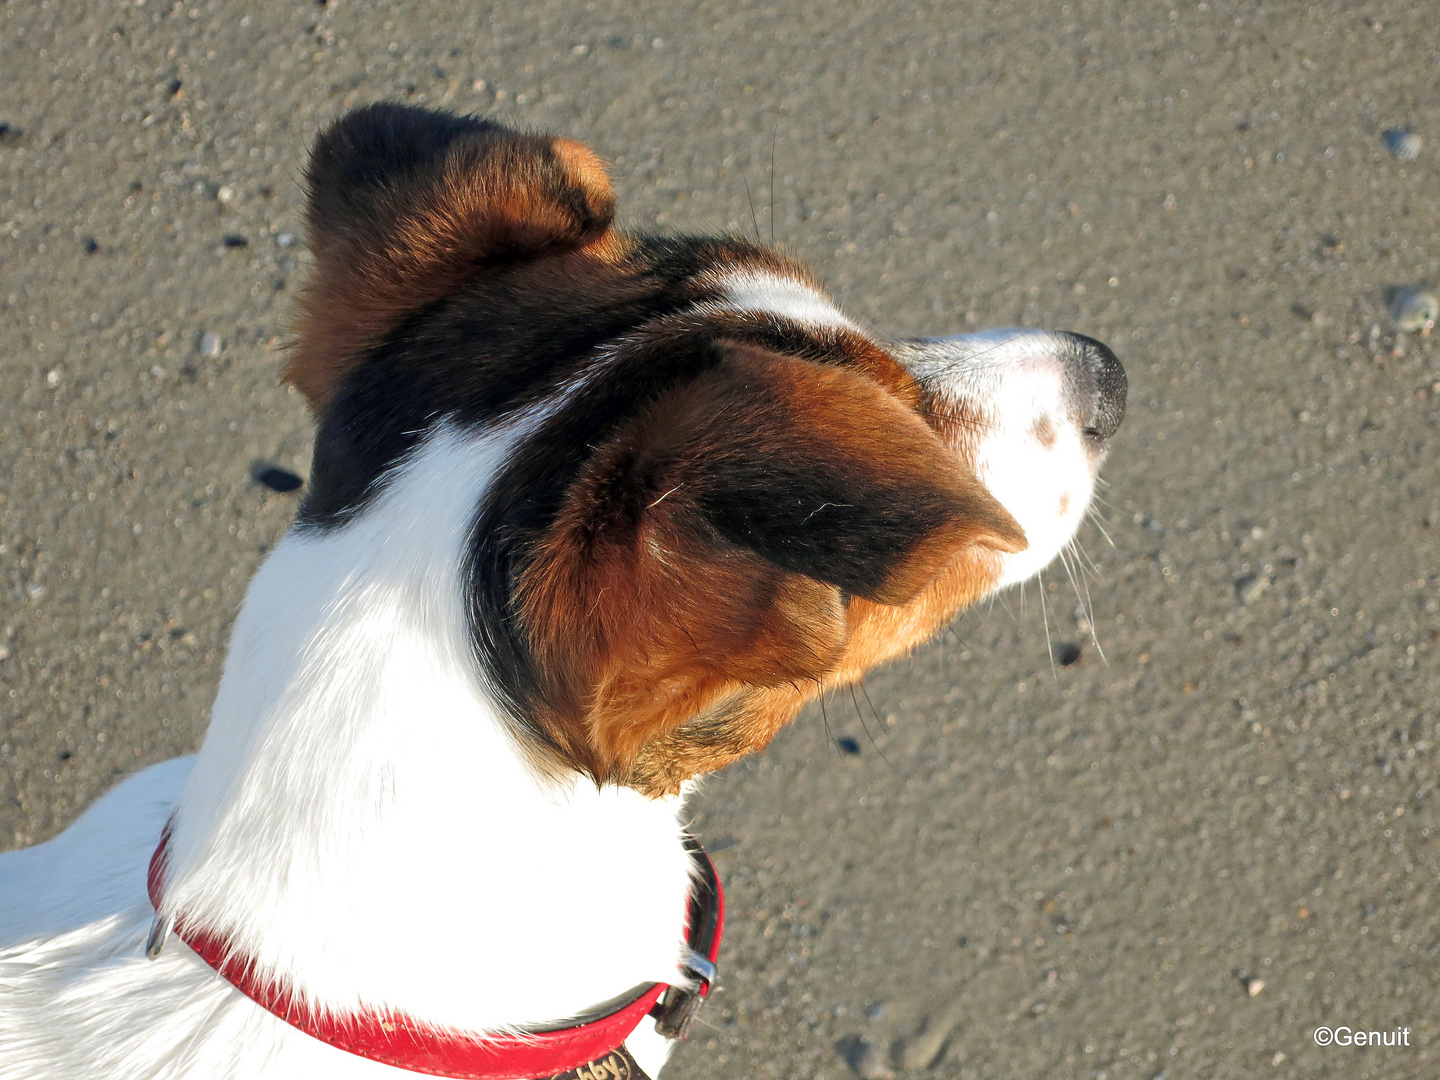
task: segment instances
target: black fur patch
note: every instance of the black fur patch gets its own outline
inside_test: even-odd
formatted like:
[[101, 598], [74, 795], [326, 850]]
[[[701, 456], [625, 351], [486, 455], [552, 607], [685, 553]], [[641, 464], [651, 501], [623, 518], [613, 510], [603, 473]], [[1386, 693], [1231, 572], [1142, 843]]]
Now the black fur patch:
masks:
[[[633, 294], [617, 302], [614, 293], [597, 295], [589, 308], [579, 294], [565, 311], [535, 304], [510, 281], [518, 272], [494, 269], [474, 288], [413, 315], [347, 377], [322, 420], [317, 435], [310, 492], [300, 512], [301, 524], [325, 528], [341, 524], [378, 493], [383, 475], [403, 460], [437, 422], [447, 419], [469, 430], [492, 425], [561, 392], [601, 347], [648, 321], [674, 313], [710, 297], [694, 280], [723, 250], [731, 259], [744, 254], [750, 245], [702, 239], [658, 239], [645, 242], [628, 271]], [[625, 410], [611, 421], [621, 421], [631, 413]]]

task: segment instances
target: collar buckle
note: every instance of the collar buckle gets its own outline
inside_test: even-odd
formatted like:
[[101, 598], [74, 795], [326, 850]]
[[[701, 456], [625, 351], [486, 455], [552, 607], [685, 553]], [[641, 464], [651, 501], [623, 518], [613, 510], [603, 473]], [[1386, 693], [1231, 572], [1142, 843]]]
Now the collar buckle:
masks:
[[715, 962], [724, 922], [724, 899], [714, 865], [700, 844], [693, 837], [685, 836], [685, 845], [695, 865], [696, 871], [687, 922], [687, 945], [678, 967], [692, 981], [689, 987], [670, 985], [651, 1011], [657, 1033], [668, 1039], [682, 1041], [687, 1039], [691, 1022], [716, 982], [717, 970]]
[[169, 935], [174, 929], [175, 920], [173, 915], [161, 915], [157, 912], [153, 919], [144, 947], [144, 955], [149, 960], [155, 960], [160, 956]]
[[652, 1010], [656, 1031], [667, 1039], [682, 1041], [687, 1040], [689, 1027], [715, 980], [717, 973], [715, 964], [692, 949], [687, 949], [680, 965], [681, 970], [695, 980], [694, 985], [688, 988], [675, 985], [668, 986], [663, 997]]

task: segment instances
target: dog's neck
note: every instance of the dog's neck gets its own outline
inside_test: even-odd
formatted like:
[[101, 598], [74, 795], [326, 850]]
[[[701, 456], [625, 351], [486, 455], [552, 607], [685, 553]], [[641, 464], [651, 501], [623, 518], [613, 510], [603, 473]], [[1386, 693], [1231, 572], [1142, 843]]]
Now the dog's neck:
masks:
[[387, 483], [382, 494], [353, 520], [330, 532], [291, 531], [256, 575], [237, 622], [210, 729], [174, 818], [165, 905], [194, 924], [227, 935], [235, 948], [322, 1010], [387, 1007], [438, 1024], [486, 1030], [564, 1018], [647, 981], [673, 981], [681, 943], [689, 863], [679, 841], [678, 805], [573, 778], [556, 781], [538, 775], [519, 749], [475, 669], [467, 634], [461, 569], [468, 532], [487, 484], [516, 435], [513, 431], [471, 438], [441, 427]]

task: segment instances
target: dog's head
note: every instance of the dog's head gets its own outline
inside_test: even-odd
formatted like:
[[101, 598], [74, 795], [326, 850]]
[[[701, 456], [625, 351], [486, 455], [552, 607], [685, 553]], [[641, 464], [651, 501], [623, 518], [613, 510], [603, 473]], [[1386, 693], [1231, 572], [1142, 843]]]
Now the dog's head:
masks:
[[516, 133], [491, 122], [384, 104], [348, 115], [319, 137], [310, 165], [310, 241], [316, 262], [287, 376], [308, 398], [320, 426], [302, 528], [343, 530], [438, 431], [505, 432], [504, 452], [475, 508], [464, 575], [470, 635], [479, 672], [537, 762], [659, 795], [764, 745], [806, 700], [927, 638], [969, 602], [1042, 569], [1074, 535], [1125, 402], [1125, 373], [1104, 345], [1075, 335], [1015, 332], [934, 340], [880, 341], [840, 313], [808, 272], [781, 253], [737, 239], [635, 237], [612, 228], [614, 197], [601, 160], [571, 140]]

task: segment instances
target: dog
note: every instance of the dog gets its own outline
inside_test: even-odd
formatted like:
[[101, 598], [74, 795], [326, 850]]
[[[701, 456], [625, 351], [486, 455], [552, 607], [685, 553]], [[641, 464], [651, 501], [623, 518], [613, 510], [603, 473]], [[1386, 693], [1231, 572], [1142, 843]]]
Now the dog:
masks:
[[1036, 574], [1072, 540], [1125, 407], [1126, 374], [1108, 347], [1078, 334], [1012, 330], [938, 339], [882, 340], [842, 314], [808, 270], [781, 252], [746, 240], [634, 235], [614, 228], [614, 196], [602, 160], [579, 143], [434, 111], [382, 103], [346, 115], [318, 136], [309, 164], [308, 240], [315, 260], [284, 377], [304, 394], [318, 425], [311, 474], [295, 523], [257, 573], [237, 617], [207, 736], [197, 755], [153, 766], [120, 783], [55, 840], [0, 857], [0, 1075], [4, 1080], [385, 1078], [410, 1074], [478, 1078], [654, 1076], [713, 980], [724, 905], [712, 868], [677, 817], [698, 778], [764, 746], [804, 703], [923, 642], [968, 604]]

